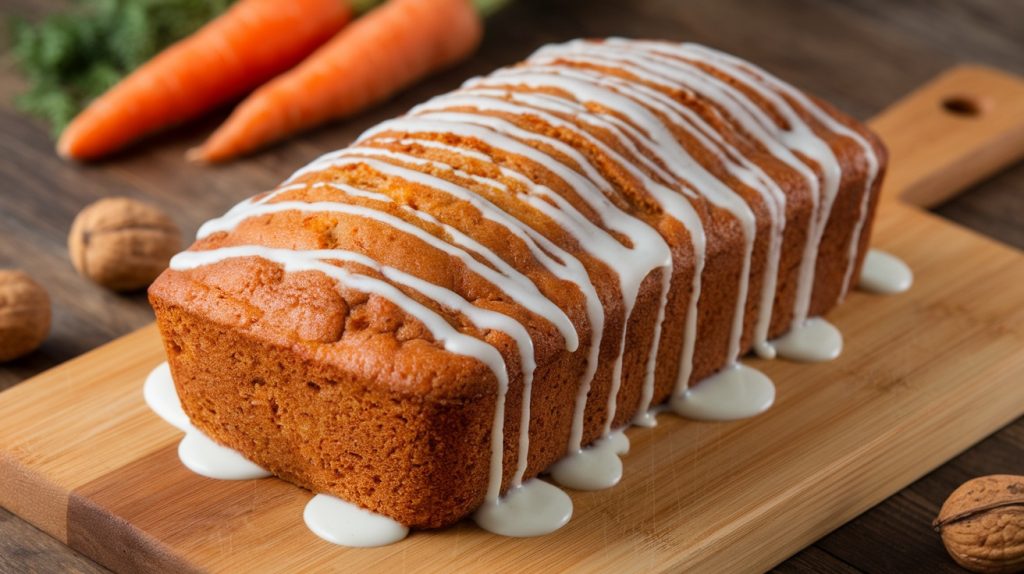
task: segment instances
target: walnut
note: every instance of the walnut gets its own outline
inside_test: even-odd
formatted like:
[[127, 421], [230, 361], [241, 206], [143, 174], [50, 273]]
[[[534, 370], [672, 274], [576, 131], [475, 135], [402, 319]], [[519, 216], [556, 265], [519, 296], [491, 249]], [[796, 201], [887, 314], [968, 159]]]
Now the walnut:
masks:
[[1024, 571], [1024, 476], [1002, 475], [991, 475], [970, 480], [959, 487], [947, 499], [933, 525], [941, 533], [943, 541], [949, 553], [958, 564], [971, 571], [985, 574], [1008, 573]]
[[45, 289], [24, 272], [13, 270], [0, 270], [0, 362], [12, 360], [33, 351], [41, 345], [49, 333], [51, 320], [51, 308], [50, 299]]
[[79, 213], [72, 225], [68, 241], [71, 261], [80, 274], [101, 285], [116, 291], [131, 291], [146, 287], [166, 268], [170, 259], [181, 248], [181, 234], [174, 222], [159, 209], [129, 198], [107, 198], [92, 204]]

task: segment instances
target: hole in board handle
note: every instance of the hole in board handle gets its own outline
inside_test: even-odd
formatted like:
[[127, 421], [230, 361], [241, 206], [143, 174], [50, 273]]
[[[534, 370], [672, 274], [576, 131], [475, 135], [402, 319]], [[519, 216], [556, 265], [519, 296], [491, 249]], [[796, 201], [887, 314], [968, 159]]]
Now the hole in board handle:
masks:
[[984, 104], [976, 98], [968, 96], [951, 96], [943, 99], [941, 103], [944, 110], [950, 114], [967, 118], [980, 116], [984, 111]]

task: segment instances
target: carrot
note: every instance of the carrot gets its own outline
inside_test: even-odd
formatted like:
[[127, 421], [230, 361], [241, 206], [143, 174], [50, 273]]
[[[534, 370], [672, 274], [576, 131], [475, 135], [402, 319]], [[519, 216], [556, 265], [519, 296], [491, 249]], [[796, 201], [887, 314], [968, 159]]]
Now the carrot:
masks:
[[239, 0], [226, 12], [190, 36], [167, 48], [94, 101], [71, 122], [58, 139], [57, 149], [60, 156], [77, 159], [94, 159], [114, 151], [147, 134], [198, 116], [216, 106], [239, 96], [294, 65], [330, 38], [352, 18], [352, 9], [346, 0]]
[[477, 47], [482, 35], [482, 21], [470, 0], [390, 0], [355, 22], [296, 67], [253, 92], [211, 136], [202, 146], [189, 151], [189, 159], [207, 162], [219, 162], [244, 154], [329, 120], [347, 117], [387, 98], [423, 77], [466, 58]]

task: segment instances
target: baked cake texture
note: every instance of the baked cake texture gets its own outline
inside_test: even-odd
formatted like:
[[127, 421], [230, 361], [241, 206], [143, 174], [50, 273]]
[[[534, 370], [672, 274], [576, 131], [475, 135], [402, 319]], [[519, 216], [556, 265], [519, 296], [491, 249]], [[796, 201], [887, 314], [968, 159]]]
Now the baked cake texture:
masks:
[[313, 491], [333, 494], [413, 527], [432, 528], [454, 523], [495, 494], [543, 472], [568, 452], [583, 447], [737, 360], [753, 347], [770, 353], [767, 341], [838, 304], [859, 272], [885, 164], [884, 147], [863, 125], [747, 63], [703, 46], [613, 39], [544, 47], [524, 62], [482, 77], [365, 133], [353, 146], [319, 158], [276, 189], [244, 202], [200, 231], [200, 238], [149, 289], [181, 403], [197, 428], [283, 478]]

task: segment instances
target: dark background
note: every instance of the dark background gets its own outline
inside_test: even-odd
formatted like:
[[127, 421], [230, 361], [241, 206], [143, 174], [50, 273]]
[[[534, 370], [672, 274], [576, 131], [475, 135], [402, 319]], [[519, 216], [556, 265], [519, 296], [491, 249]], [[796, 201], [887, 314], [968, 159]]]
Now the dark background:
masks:
[[[79, 209], [105, 195], [125, 195], [144, 199], [167, 209], [190, 237], [202, 221], [219, 214], [244, 197], [270, 187], [319, 154], [345, 145], [364, 129], [429, 97], [457, 86], [464, 79], [523, 58], [540, 44], [577, 37], [620, 36], [688, 40], [709, 44], [750, 60], [864, 120], [943, 70], [962, 62], [982, 63], [1024, 75], [1024, 0], [869, 1], [611, 0], [516, 0], [490, 20], [484, 45], [473, 59], [350, 121], [326, 127], [251, 158], [218, 168], [189, 165], [182, 160], [185, 149], [200, 142], [224, 116], [224, 111], [188, 127], [169, 132], [99, 165], [81, 167], [57, 159], [47, 127], [14, 111], [10, 98], [22, 88], [5, 47], [0, 52], [0, 268], [23, 268], [48, 288], [54, 303], [53, 331], [47, 343], [31, 356], [0, 366], [0, 390], [148, 323], [153, 317], [143, 294], [115, 295], [81, 279], [71, 268], [65, 246], [67, 229]], [[970, 477], [995, 473], [1024, 474], [1024, 418], [1018, 420], [778, 566], [779, 572], [959, 572], [929, 525], [948, 493]], [[1019, 248], [1024, 248], [1024, 164], [1020, 164], [935, 209], [940, 215]], [[0, 571], [61, 571], [100, 572], [104, 570], [0, 508]], [[0, 0], [0, 16], [40, 16], [71, 5], [57, 0]]]

